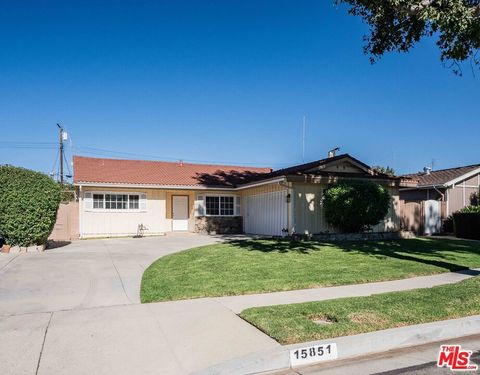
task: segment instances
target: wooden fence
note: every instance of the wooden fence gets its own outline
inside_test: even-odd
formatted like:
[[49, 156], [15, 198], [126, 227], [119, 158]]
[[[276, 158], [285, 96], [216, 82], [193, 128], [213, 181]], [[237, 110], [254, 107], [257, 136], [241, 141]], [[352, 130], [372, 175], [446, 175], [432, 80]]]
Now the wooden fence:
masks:
[[59, 207], [57, 214], [56, 222], [51, 234], [48, 239], [56, 242], [61, 242], [74, 240], [79, 238], [79, 206], [78, 202], [73, 201], [66, 204], [62, 203]]
[[[418, 235], [423, 235], [425, 232], [425, 201], [418, 201], [420, 202], [413, 201], [405, 202], [404, 200], [400, 200], [401, 222], [401, 229], [407, 231], [411, 231]], [[446, 218], [446, 202], [439, 202], [441, 206], [440, 207], [440, 213], [441, 211], [440, 219], [441, 221], [440, 226]]]

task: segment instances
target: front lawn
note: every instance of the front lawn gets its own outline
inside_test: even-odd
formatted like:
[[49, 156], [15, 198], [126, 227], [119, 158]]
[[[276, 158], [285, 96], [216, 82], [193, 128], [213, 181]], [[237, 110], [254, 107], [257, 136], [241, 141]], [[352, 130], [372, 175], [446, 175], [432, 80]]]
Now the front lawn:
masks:
[[464, 269], [480, 267], [480, 242], [427, 238], [377, 242], [321, 243], [312, 241], [292, 242], [285, 240], [239, 240], [196, 248], [163, 257], [154, 262], [144, 273], [141, 288], [141, 302], [150, 302], [214, 296], [234, 295], [360, 283], [407, 278], [420, 275], [427, 275]]
[[[409, 291], [395, 292], [364, 297], [347, 298], [334, 300], [248, 309], [239, 315], [282, 344], [289, 344], [357, 334], [391, 328], [457, 318], [480, 314], [480, 277], [478, 276], [459, 283]], [[328, 323], [321, 324], [315, 323], [314, 320]]]

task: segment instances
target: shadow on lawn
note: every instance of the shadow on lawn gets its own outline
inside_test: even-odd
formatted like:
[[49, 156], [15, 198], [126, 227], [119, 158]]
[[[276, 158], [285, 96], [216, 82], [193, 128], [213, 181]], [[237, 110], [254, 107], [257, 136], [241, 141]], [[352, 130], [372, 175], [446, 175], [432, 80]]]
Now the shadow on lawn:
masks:
[[[388, 257], [401, 260], [417, 262], [442, 268], [452, 272], [469, 269], [468, 267], [455, 263], [457, 259], [456, 254], [478, 255], [480, 264], [480, 244], [475, 242], [441, 239], [416, 239], [368, 242], [345, 242], [331, 243], [311, 241], [293, 241], [284, 239], [270, 240], [240, 240], [242, 239], [227, 241], [232, 245], [248, 251], [259, 251], [269, 253], [273, 252], [284, 253], [294, 252], [306, 255], [316, 252], [329, 247], [334, 247], [344, 252], [355, 253], [359, 253], [378, 258], [384, 258]], [[469, 271], [475, 273], [476, 275], [480, 273], [476, 271]]]
[[322, 249], [319, 246], [320, 243], [313, 241], [296, 241], [284, 239], [255, 240], [244, 239], [235, 239], [226, 242], [236, 247], [244, 249], [248, 251], [274, 252], [282, 253], [295, 252], [303, 254], [308, 254], [312, 251], [318, 251]]

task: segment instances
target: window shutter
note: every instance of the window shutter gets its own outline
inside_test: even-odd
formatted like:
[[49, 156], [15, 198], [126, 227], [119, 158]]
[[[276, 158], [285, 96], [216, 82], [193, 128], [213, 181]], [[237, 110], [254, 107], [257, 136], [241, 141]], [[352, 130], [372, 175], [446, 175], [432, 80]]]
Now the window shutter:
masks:
[[239, 196], [235, 196], [235, 213], [234, 211], [235, 216], [241, 216], [241, 197]]
[[85, 192], [84, 195], [84, 209], [87, 210], [92, 210], [93, 208], [93, 196], [91, 192]]
[[195, 216], [205, 216], [205, 200], [204, 196], [200, 195], [198, 195], [195, 203]]
[[147, 194], [142, 193], [144, 194], [140, 194], [139, 205], [139, 209], [142, 211], [146, 211], [147, 209]]

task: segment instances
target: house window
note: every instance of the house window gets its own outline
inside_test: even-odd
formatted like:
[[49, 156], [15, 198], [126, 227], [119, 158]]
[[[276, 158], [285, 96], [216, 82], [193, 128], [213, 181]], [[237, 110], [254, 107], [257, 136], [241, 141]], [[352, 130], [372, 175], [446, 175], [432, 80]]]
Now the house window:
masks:
[[205, 201], [206, 207], [206, 214], [209, 215], [219, 215], [219, 197], [217, 196], [207, 196]]
[[206, 196], [205, 198], [206, 216], [234, 216], [234, 196]]
[[234, 214], [234, 197], [228, 196], [221, 196], [220, 199], [220, 215], [225, 216], [233, 216]]
[[138, 210], [139, 208], [139, 195], [129, 195], [129, 209]]
[[104, 195], [102, 194], [93, 194], [93, 208], [96, 209], [103, 209], [104, 207]]
[[93, 210], [140, 210], [140, 194], [109, 194], [111, 193], [104, 194], [100, 194], [96, 193], [92, 195], [93, 201]]
[[119, 210], [123, 209], [127, 209], [128, 195], [124, 194], [105, 194], [105, 208], [108, 209], [115, 209]]

